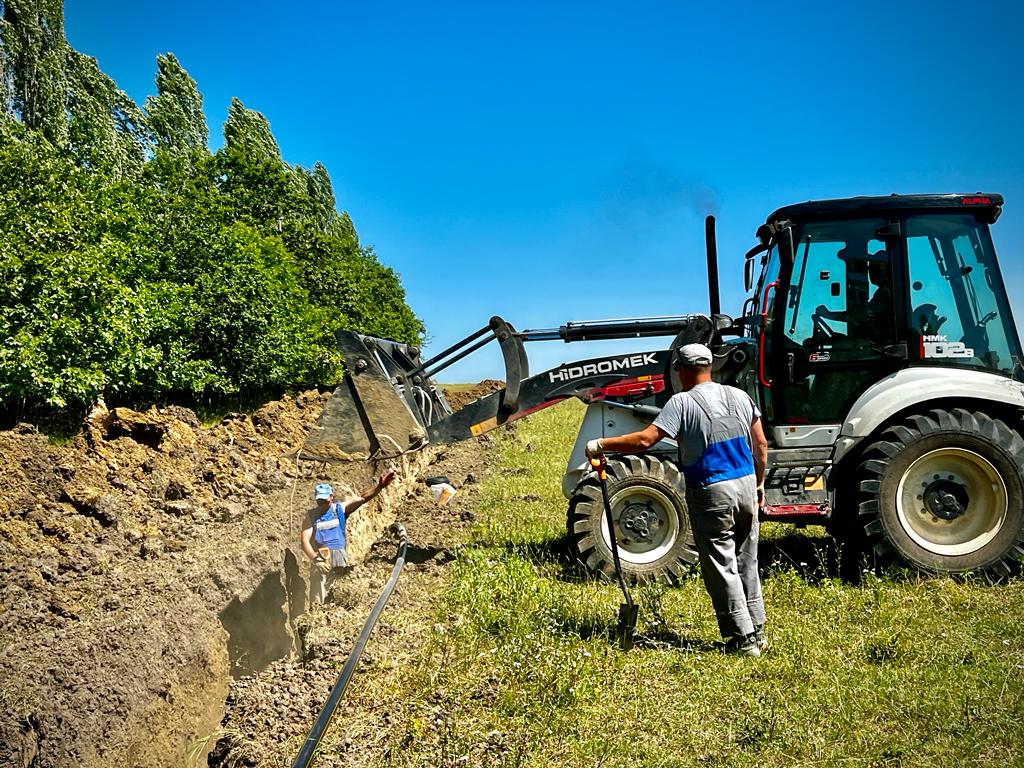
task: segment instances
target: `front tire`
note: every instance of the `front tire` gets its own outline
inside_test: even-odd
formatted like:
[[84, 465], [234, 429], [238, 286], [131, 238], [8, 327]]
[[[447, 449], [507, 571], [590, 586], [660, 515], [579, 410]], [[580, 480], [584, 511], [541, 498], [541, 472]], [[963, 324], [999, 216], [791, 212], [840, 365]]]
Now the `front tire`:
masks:
[[859, 509], [864, 529], [874, 547], [874, 554], [883, 561], [895, 554], [918, 569], [935, 573], [981, 573], [991, 580], [1001, 580], [1019, 569], [1024, 553], [1024, 441], [1015, 430], [983, 413], [956, 409], [912, 416], [904, 423], [886, 430], [868, 450], [859, 471], [862, 500]]
[[[674, 463], [646, 456], [620, 456], [608, 461], [607, 484], [623, 576], [630, 583], [657, 581], [675, 584], [698, 559], [683, 495], [683, 481]], [[599, 480], [594, 473], [588, 473], [577, 486], [570, 502], [567, 520], [570, 553], [592, 572], [614, 579], [614, 563]]]

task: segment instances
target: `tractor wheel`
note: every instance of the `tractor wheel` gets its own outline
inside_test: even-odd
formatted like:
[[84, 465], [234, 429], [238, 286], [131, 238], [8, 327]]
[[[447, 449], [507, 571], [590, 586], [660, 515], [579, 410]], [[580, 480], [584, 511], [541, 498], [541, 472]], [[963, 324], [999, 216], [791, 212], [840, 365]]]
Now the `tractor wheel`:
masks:
[[904, 423], [886, 430], [865, 454], [859, 473], [862, 498], [859, 509], [865, 532], [874, 546], [874, 554], [882, 561], [895, 554], [916, 568], [935, 573], [977, 572], [994, 581], [1007, 577], [1018, 568], [1024, 553], [1024, 439], [1000, 420], [959, 408], [912, 416]]
[[[620, 456], [608, 461], [607, 484], [623, 576], [630, 583], [657, 581], [674, 584], [698, 558], [684, 501], [682, 477], [674, 464], [651, 456]], [[571, 554], [593, 572], [613, 579], [615, 572], [600, 483], [595, 474], [589, 473], [576, 487], [569, 505], [567, 524]]]

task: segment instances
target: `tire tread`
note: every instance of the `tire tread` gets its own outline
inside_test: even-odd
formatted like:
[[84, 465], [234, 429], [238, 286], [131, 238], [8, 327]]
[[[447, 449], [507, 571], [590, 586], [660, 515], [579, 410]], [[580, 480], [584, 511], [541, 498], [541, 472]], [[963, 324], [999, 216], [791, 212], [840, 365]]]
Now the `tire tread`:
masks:
[[[909, 554], [898, 546], [886, 529], [881, 493], [891, 462], [923, 438], [947, 435], [954, 439], [967, 435], [986, 442], [996, 451], [1011, 460], [1021, 478], [1017, 488], [1024, 488], [1024, 438], [1015, 430], [1002, 421], [982, 412], [974, 412], [958, 407], [950, 410], [934, 409], [927, 414], [911, 414], [904, 422], [889, 426], [880, 434], [880, 439], [867, 447], [863, 454], [864, 459], [856, 471], [860, 499], [857, 508], [864, 535], [879, 565], [900, 558], [919, 570], [947, 573], [962, 573], [952, 563], [947, 567], [915, 561]], [[965, 571], [976, 573], [990, 581], [1001, 581], [1020, 571], [1024, 554], [1024, 518], [1013, 545], [1001, 553], [994, 553], [991, 562]], [[1024, 498], [1015, 499], [1012, 492], [1008, 504], [1024, 505]]]
[[[608, 483], [617, 483], [634, 477], [661, 487], [662, 493], [669, 493], [674, 497], [681, 516], [679, 531], [684, 538], [672, 549], [671, 556], [666, 555], [657, 563], [638, 568], [623, 562], [623, 577], [632, 584], [658, 581], [673, 585], [683, 578], [697, 560], [697, 555], [690, 531], [683, 492], [682, 477], [674, 463], [654, 456], [613, 455], [607, 463]], [[589, 471], [575, 489], [568, 508], [566, 522], [569, 552], [592, 573], [604, 578], [614, 578], [614, 564], [603, 530], [605, 512], [601, 488], [595, 473]]]

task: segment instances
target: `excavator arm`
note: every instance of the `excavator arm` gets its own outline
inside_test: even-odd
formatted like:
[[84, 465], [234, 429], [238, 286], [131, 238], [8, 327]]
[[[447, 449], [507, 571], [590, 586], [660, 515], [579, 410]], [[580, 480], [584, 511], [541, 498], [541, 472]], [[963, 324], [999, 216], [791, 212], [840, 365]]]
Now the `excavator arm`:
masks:
[[[668, 317], [572, 322], [558, 328], [518, 331], [501, 317], [491, 317], [488, 325], [425, 361], [420, 360], [420, 350], [410, 345], [346, 331], [338, 332], [338, 342], [346, 361], [346, 377], [326, 405], [318, 424], [301, 449], [302, 457], [326, 461], [351, 461], [397, 455], [429, 443], [449, 443], [469, 439], [573, 396], [588, 402], [604, 399], [656, 413], [658, 409], [638, 404], [640, 400], [662, 402], [671, 394], [671, 347], [680, 343], [709, 343], [716, 334], [732, 325], [731, 319], [723, 315], [689, 315]], [[502, 350], [506, 387], [453, 411], [434, 379], [438, 373], [495, 340]], [[675, 341], [666, 349], [609, 356], [568, 363], [531, 376], [524, 342], [557, 340], [568, 341], [672, 336]]]

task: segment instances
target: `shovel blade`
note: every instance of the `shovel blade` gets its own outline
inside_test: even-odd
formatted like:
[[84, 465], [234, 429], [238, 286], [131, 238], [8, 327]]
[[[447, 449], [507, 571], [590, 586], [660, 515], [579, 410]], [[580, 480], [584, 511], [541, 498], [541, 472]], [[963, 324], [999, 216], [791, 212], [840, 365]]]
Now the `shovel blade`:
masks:
[[618, 622], [618, 630], [620, 638], [620, 646], [623, 651], [629, 651], [633, 645], [635, 630], [637, 622], [639, 605], [624, 603], [619, 605]]

